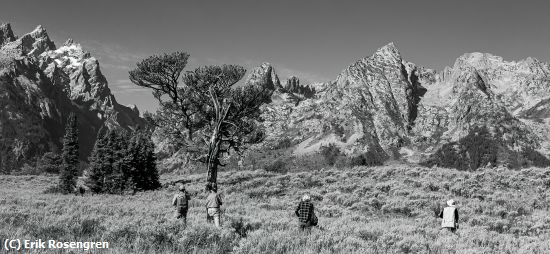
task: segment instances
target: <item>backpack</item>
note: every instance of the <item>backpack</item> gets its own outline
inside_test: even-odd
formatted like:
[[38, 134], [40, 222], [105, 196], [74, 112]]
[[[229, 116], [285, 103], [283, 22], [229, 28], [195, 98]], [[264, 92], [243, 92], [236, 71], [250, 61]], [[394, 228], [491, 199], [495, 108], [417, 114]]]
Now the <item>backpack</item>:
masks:
[[312, 213], [310, 222], [312, 226], [317, 226], [318, 224], [318, 217], [314, 214], [316, 213]]
[[456, 208], [454, 207], [445, 207], [443, 211], [443, 219], [441, 225], [442, 227], [447, 228], [454, 228], [456, 227], [455, 216]]
[[188, 208], [188, 200], [187, 193], [180, 193], [176, 198], [176, 208], [180, 211], [187, 210]]

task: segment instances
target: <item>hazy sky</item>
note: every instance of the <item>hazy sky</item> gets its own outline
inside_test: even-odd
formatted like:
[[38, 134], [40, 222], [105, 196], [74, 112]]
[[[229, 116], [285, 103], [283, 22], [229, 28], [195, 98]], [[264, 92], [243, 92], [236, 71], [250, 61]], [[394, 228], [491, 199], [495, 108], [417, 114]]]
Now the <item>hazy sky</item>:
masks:
[[128, 71], [142, 58], [152, 54], [182, 50], [191, 54], [191, 67], [208, 64], [241, 64], [249, 69], [266, 61], [273, 64], [283, 81], [291, 74], [308, 81], [328, 81], [357, 59], [370, 55], [378, 48], [392, 41], [397, 45], [405, 60], [436, 69], [453, 64], [455, 59], [464, 53], [478, 51], [500, 55], [506, 60], [518, 60], [531, 56], [550, 63], [550, 1], [466, 0], [367, 1], [277, 0], [164, 1], [109, 1], [97, 0], [93, 1], [63, 0], [49, 1], [3, 0], [0, 4], [0, 22], [10, 22], [17, 35], [29, 32], [38, 24], [42, 24], [58, 47], [69, 37], [80, 43], [97, 58], [118, 101], [123, 104], [136, 104], [142, 110], [153, 110], [156, 104], [149, 92], [135, 87], [128, 81]]

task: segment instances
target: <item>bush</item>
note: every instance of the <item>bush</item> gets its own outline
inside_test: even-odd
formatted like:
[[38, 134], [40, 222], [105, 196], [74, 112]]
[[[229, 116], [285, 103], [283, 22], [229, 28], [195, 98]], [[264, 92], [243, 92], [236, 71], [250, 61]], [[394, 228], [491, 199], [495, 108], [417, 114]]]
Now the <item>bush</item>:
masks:
[[61, 165], [61, 159], [60, 155], [52, 152], [46, 152], [41, 158], [37, 160], [36, 166], [38, 171], [40, 172], [47, 173], [53, 173], [55, 174], [59, 173]]
[[334, 144], [332, 143], [326, 146], [321, 146], [320, 151], [322, 155], [325, 159], [328, 165], [332, 166], [335, 165], [336, 161], [337, 161], [338, 157], [342, 156], [342, 154], [339, 148]]
[[284, 137], [286, 138], [282, 138], [272, 149], [274, 150], [290, 148], [293, 144], [291, 139], [288, 137]]
[[538, 167], [545, 167], [550, 166], [550, 160], [543, 155], [537, 151], [531, 148], [527, 148], [522, 152], [523, 156], [527, 161], [528, 165], [524, 166], [528, 166], [532, 165]]
[[445, 144], [425, 161], [421, 162], [421, 165], [430, 167], [435, 166], [454, 168], [461, 170], [468, 170], [472, 171], [489, 165], [495, 166], [499, 163], [508, 167], [513, 168], [533, 166], [541, 167], [550, 166], [550, 160], [535, 150], [529, 147], [525, 148], [525, 150], [520, 152], [512, 150], [508, 148], [509, 144], [504, 141], [499, 134], [492, 135], [485, 126], [472, 129], [468, 135], [457, 142], [453, 142]]
[[383, 165], [384, 160], [377, 155], [377, 154], [372, 151], [369, 151], [365, 153], [360, 155], [352, 156], [349, 160], [348, 166], [352, 167], [359, 166], [378, 166]]
[[234, 229], [237, 234], [238, 234], [242, 237], [246, 237], [250, 231], [257, 230], [260, 226], [260, 224], [253, 224], [249, 222], [245, 222], [241, 216], [239, 219], [236, 219], [230, 218], [230, 227]]
[[265, 170], [269, 172], [281, 173], [285, 173], [288, 171], [286, 166], [286, 162], [279, 158], [280, 159], [276, 159], [267, 165], [265, 166]]
[[39, 175], [41, 172], [33, 165], [29, 165], [28, 163], [24, 163], [24, 164], [16, 174], [23, 175]]
[[480, 167], [485, 166], [489, 164], [496, 165], [497, 159], [497, 153], [500, 147], [500, 143], [493, 137], [486, 127], [477, 127], [470, 131], [470, 134], [457, 142], [451, 142], [444, 145], [424, 162], [420, 164], [429, 167], [436, 165], [442, 167], [455, 168], [461, 170], [475, 170]]

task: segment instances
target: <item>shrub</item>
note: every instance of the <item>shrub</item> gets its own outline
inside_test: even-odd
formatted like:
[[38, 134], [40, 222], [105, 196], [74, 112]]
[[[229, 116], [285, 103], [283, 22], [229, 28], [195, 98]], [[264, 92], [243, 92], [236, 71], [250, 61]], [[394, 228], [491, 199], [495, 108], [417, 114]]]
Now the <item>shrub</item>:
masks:
[[383, 165], [383, 158], [380, 158], [376, 153], [372, 151], [369, 151], [365, 153], [360, 155], [352, 156], [349, 161], [349, 165], [350, 167], [359, 166], [378, 166]]
[[550, 166], [550, 160], [543, 155], [537, 151], [531, 148], [526, 148], [523, 152], [523, 157], [527, 160], [528, 164], [524, 166], [528, 166], [532, 165], [538, 167], [545, 167]]
[[407, 204], [397, 203], [389, 203], [391, 204], [387, 204], [382, 207], [382, 211], [385, 213], [389, 213], [400, 214], [407, 217], [411, 217], [412, 215], [412, 210]]
[[497, 152], [499, 151], [500, 145], [497, 138], [493, 137], [486, 127], [476, 127], [465, 137], [457, 142], [452, 142], [444, 145], [426, 161], [420, 164], [429, 167], [436, 165], [442, 167], [446, 167], [455, 168], [461, 170], [474, 170], [478, 168], [489, 164], [496, 165], [497, 159]]
[[373, 207], [373, 208], [377, 210], [381, 210], [384, 204], [383, 202], [378, 199], [374, 198], [373, 198], [369, 200], [369, 205]]
[[49, 173], [55, 173], [55, 174], [59, 173], [61, 165], [61, 159], [60, 155], [52, 152], [46, 152], [41, 158], [37, 160], [36, 166], [38, 171], [40, 172]]
[[24, 163], [22, 167], [20, 169], [16, 174], [23, 175], [39, 175], [40, 173], [40, 171], [33, 165], [29, 165], [28, 163]]
[[287, 171], [286, 162], [279, 158], [280, 159], [276, 159], [267, 165], [265, 166], [265, 170], [269, 172], [282, 173], [286, 173]]
[[292, 147], [293, 143], [290, 137], [285, 137], [278, 141], [278, 143], [271, 149], [275, 150], [282, 149], [286, 149]]
[[260, 226], [260, 224], [253, 224], [249, 222], [245, 222], [241, 216], [239, 219], [230, 218], [230, 227], [234, 229], [236, 233], [240, 235], [242, 237], [246, 237], [250, 231], [257, 230]]
[[493, 136], [485, 126], [473, 128], [468, 135], [457, 142], [453, 142], [445, 144], [425, 161], [421, 162], [421, 165], [430, 167], [435, 166], [454, 168], [461, 170], [473, 170], [490, 165], [494, 166], [499, 163], [508, 167], [513, 168], [533, 166], [541, 167], [550, 166], [550, 160], [532, 148], [528, 147], [523, 151], [519, 152], [509, 149], [507, 142], [502, 139], [502, 135], [498, 133]]
[[105, 229], [105, 227], [101, 226], [101, 222], [99, 220], [95, 219], [85, 219], [80, 222], [81, 223], [76, 224], [71, 227], [71, 232], [73, 236], [80, 238], [95, 236], [96, 232], [103, 232]]
[[335, 164], [337, 160], [342, 154], [339, 148], [339, 147], [332, 143], [326, 146], [321, 146], [320, 151], [322, 155], [325, 159], [328, 165], [332, 166], [335, 165]]

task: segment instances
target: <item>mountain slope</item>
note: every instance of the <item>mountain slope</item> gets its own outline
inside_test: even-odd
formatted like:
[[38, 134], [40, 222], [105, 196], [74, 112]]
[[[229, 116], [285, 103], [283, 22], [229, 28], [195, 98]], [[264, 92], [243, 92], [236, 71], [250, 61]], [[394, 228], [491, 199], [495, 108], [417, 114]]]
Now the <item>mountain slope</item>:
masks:
[[[489, 54], [473, 53], [460, 57], [452, 68], [447, 67], [441, 72], [427, 69], [404, 60], [394, 44], [390, 43], [376, 51], [372, 56], [361, 59], [344, 70], [334, 81], [320, 85], [313, 97], [300, 101], [297, 106], [290, 103], [272, 103], [264, 107], [264, 118], [268, 144], [277, 147], [276, 142], [283, 140], [292, 140], [294, 155], [298, 156], [316, 153], [323, 146], [335, 143], [346, 156], [365, 155], [376, 164], [389, 159], [398, 159], [416, 163], [429, 162], [444, 166], [453, 166], [455, 161], [442, 165], [436, 157], [442, 154], [441, 149], [457, 154], [445, 158], [452, 160], [466, 160], [468, 165], [504, 164], [513, 167], [550, 165], [549, 161], [541, 153], [548, 154], [550, 146], [548, 118], [550, 114], [550, 66], [531, 58], [517, 62], [507, 62], [498, 57]], [[471, 163], [479, 149], [462, 144], [482, 129], [487, 129], [489, 133], [486, 146], [493, 146], [486, 151], [499, 150], [494, 159]]]
[[8, 24], [0, 26], [0, 37], [4, 43], [0, 50], [0, 137], [2, 145], [0, 147], [0, 171], [7, 172], [18, 167], [23, 163], [47, 151], [57, 151], [60, 147], [60, 140], [63, 134], [65, 121], [70, 112], [74, 112], [78, 118], [80, 134], [80, 151], [81, 159], [86, 159], [95, 141], [96, 134], [103, 125], [109, 128], [134, 128], [144, 124], [137, 110], [118, 104], [108, 87], [108, 83], [101, 72], [98, 61], [88, 53], [83, 51], [80, 45], [74, 43], [70, 40], [58, 49], [50, 39], [45, 29], [39, 26], [33, 31], [18, 38], [14, 36], [10, 26]]

